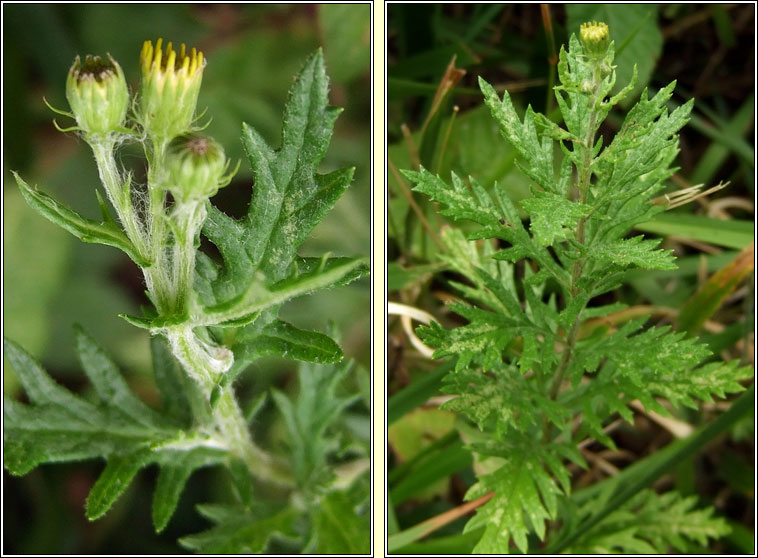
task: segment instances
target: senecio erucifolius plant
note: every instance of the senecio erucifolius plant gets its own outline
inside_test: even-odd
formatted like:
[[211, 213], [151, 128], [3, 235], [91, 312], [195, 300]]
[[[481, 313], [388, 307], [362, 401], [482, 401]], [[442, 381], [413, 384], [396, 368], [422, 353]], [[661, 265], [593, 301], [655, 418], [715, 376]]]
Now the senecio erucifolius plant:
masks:
[[[571, 466], [587, 467], [578, 447], [589, 439], [615, 448], [605, 429], [615, 414], [632, 421], [631, 401], [640, 400], [646, 409], [668, 414], [664, 402], [693, 407], [700, 401], [744, 389], [739, 382], [753, 374], [750, 368], [722, 362], [704, 362], [711, 354], [705, 345], [665, 327], [645, 327], [646, 316], [621, 324], [604, 318], [625, 306], [598, 302], [598, 297], [621, 285], [627, 269], [675, 269], [672, 251], [658, 248], [659, 240], [627, 235], [633, 226], [666, 209], [652, 200], [676, 169], [671, 166], [678, 152], [678, 131], [687, 122], [693, 100], [671, 111], [666, 108], [676, 83], [669, 84], [650, 99], [646, 89], [638, 103], [629, 110], [618, 133], [605, 145], [597, 130], [611, 109], [634, 88], [632, 82], [611, 97], [615, 83], [614, 48], [605, 23], [587, 23], [560, 53], [555, 94], [565, 127], [528, 108], [523, 119], [518, 116], [507, 92], [501, 98], [487, 81], [479, 81], [486, 102], [504, 137], [521, 157], [517, 165], [532, 180], [531, 193], [517, 208], [505, 192], [506, 184], [489, 192], [472, 177], [466, 182], [453, 173], [451, 185], [424, 169], [403, 172], [416, 189], [440, 204], [441, 214], [478, 224], [467, 238], [455, 226], [443, 229], [444, 261], [468, 281], [453, 283], [464, 297], [449, 306], [468, 323], [450, 330], [435, 322], [419, 329], [420, 338], [435, 350], [434, 356], [455, 358], [455, 368], [445, 377], [444, 391], [455, 396], [442, 407], [461, 413], [479, 427], [467, 434], [470, 449], [481, 465], [478, 478], [466, 495], [467, 500], [489, 497], [466, 526], [466, 532], [482, 532], [473, 553], [545, 552], [549, 553], [664, 552], [672, 546], [682, 551], [728, 532], [727, 524], [707, 510], [694, 510], [694, 499], [640, 489], [617, 503], [613, 513], [598, 518], [592, 515], [619, 492], [598, 489], [593, 500], [570, 499]], [[525, 212], [529, 225], [521, 223]]]
[[[96, 393], [94, 399], [81, 398], [55, 383], [32, 357], [10, 340], [5, 340], [5, 354], [26, 390], [28, 404], [5, 397], [4, 466], [14, 475], [23, 475], [41, 463], [104, 457], [108, 463], [87, 497], [86, 516], [93, 520], [105, 514], [141, 468], [156, 463], [160, 468], [152, 511], [156, 530], [161, 532], [172, 516], [186, 481], [196, 468], [219, 463], [228, 468], [240, 505], [200, 510], [219, 525], [207, 532], [182, 539], [183, 545], [201, 552], [262, 552], [274, 534], [289, 540], [288, 550], [318, 551], [325, 548], [317, 527], [338, 503], [353, 514], [346, 522], [363, 521], [355, 515], [366, 502], [349, 500], [352, 481], [368, 471], [366, 455], [343, 450], [340, 458], [347, 477], [329, 462], [339, 444], [329, 433], [343, 410], [358, 399], [338, 396], [339, 383], [351, 369], [332, 334], [302, 330], [276, 317], [282, 304], [295, 297], [348, 283], [369, 273], [366, 258], [300, 257], [297, 249], [351, 183], [354, 168], [343, 168], [323, 175], [317, 172], [341, 109], [328, 105], [328, 82], [321, 50], [310, 56], [292, 85], [285, 109], [281, 147], [272, 149], [250, 125], [242, 124], [242, 141], [254, 173], [254, 187], [247, 214], [237, 221], [216, 208], [209, 201], [236, 173], [219, 142], [202, 134], [197, 122], [196, 107], [206, 61], [201, 51], [146, 41], [140, 55], [141, 80], [136, 95], [131, 96], [121, 66], [110, 56], [77, 58], [69, 72], [65, 89], [71, 112], [55, 111], [74, 119], [76, 124], [61, 131], [77, 133], [92, 150], [106, 197], [97, 192], [103, 218], [90, 220], [15, 177], [25, 199], [36, 211], [84, 241], [109, 245], [125, 252], [141, 269], [151, 307], [140, 316], [121, 316], [151, 334], [155, 377], [163, 403], [161, 411], [149, 407], [133, 394], [106, 353], [81, 328], [76, 330], [77, 352]], [[309, 363], [300, 373], [300, 394], [295, 400], [275, 391], [274, 399], [290, 437], [291, 455], [274, 453], [254, 441], [248, 424], [256, 409], [244, 416], [235, 397], [232, 380], [258, 358], [270, 355], [286, 356]], [[148, 166], [143, 184], [121, 166], [116, 152], [124, 142], [141, 145]], [[252, 506], [255, 483], [276, 486], [285, 503], [261, 510]], [[209, 256], [199, 249], [201, 233], [218, 248], [221, 258]]]

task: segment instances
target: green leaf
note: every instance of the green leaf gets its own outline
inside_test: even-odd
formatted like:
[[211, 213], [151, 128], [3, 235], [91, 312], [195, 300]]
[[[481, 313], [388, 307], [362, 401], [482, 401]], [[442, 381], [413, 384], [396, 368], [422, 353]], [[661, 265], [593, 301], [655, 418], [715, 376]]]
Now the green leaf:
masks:
[[640, 333], [639, 328], [644, 319], [629, 322], [609, 336], [593, 336], [578, 343], [574, 359], [567, 370], [575, 386], [584, 372], [593, 372], [600, 366], [599, 373], [588, 383], [562, 395], [558, 401], [563, 405], [581, 409], [584, 417], [583, 427], [589, 434], [610, 447], [614, 447], [612, 440], [602, 432], [603, 421], [616, 412], [631, 423], [632, 413], [626, 406], [629, 401], [638, 399], [648, 408], [668, 416], [668, 412], [653, 396], [662, 396], [676, 405], [696, 407], [695, 399], [710, 401], [714, 395], [723, 397], [730, 392], [738, 392], [744, 389], [738, 382], [753, 375], [749, 367], [738, 368], [736, 362], [726, 363], [718, 362], [697, 366], [711, 354], [706, 345], [685, 337], [685, 333], [671, 333], [667, 327], [650, 328]]
[[164, 417], [143, 403], [134, 395], [121, 375], [113, 362], [88, 334], [80, 326], [75, 326], [76, 348], [84, 370], [92, 384], [100, 401], [104, 404], [115, 409], [119, 409], [132, 422], [156, 429], [171, 427]]
[[483, 226], [490, 236], [497, 237], [505, 232], [505, 228], [501, 222], [506, 217], [518, 217], [516, 212], [508, 216], [504, 215], [496, 208], [491, 199], [486, 193], [477, 189], [470, 190], [455, 173], [451, 173], [452, 181], [452, 188], [438, 177], [421, 167], [419, 172], [405, 170], [401, 171], [404, 176], [416, 184], [414, 190], [424, 193], [435, 201], [444, 203], [447, 207], [440, 210], [440, 214], [453, 216], [457, 220], [466, 219], [471, 220]]
[[[243, 505], [248, 508], [252, 508], [254, 501], [254, 495], [253, 480], [247, 467], [243, 461], [239, 459], [232, 459], [228, 465], [228, 469], [231, 477], [234, 494]], [[262, 403], [263, 396], [258, 401]]]
[[506, 262], [494, 261], [499, 257], [491, 243], [484, 243], [482, 247], [475, 243], [469, 242], [460, 230], [451, 227], [441, 231], [440, 237], [446, 252], [439, 255], [440, 259], [452, 270], [465, 277], [473, 283], [473, 287], [464, 282], [450, 281], [450, 285], [471, 299], [479, 302], [493, 309], [497, 309], [510, 316], [521, 314], [521, 307], [515, 296], [514, 266]]
[[[629, 500], [618, 509], [613, 511], [591, 529], [587, 531], [564, 552], [571, 554], [603, 554], [622, 553], [665, 554], [674, 549], [681, 553], [688, 553], [693, 542], [699, 548], [707, 548], [709, 538], [714, 539], [728, 534], [730, 530], [724, 519], [713, 517], [714, 508], [694, 509], [697, 502], [697, 496], [684, 497], [673, 491], [660, 495], [650, 490], [645, 490]], [[594, 506], [595, 502], [591, 500], [587, 506]]]
[[[521, 552], [526, 553], [528, 549], [527, 535], [532, 531], [543, 541], [545, 536], [545, 521], [556, 517], [558, 497], [562, 491], [543, 466], [542, 459], [548, 456], [551, 448], [525, 442], [529, 438], [523, 438], [521, 443], [513, 447], [502, 446], [496, 449], [496, 444], [477, 445], [474, 449], [479, 453], [505, 458], [505, 464], [492, 473], [480, 476], [477, 483], [466, 493], [466, 500], [473, 500], [495, 491], [494, 497], [478, 509], [476, 514], [467, 524], [463, 532], [469, 532], [484, 526], [484, 534], [473, 550], [475, 554], [510, 554], [510, 541], [513, 540]], [[559, 460], [550, 459], [551, 465], [559, 468], [552, 472], [567, 480], [568, 474]]]
[[611, 143], [593, 163], [594, 171], [598, 178], [598, 184], [592, 191], [588, 203], [594, 206], [596, 217], [589, 227], [592, 234], [593, 244], [599, 246], [605, 243], [614, 242], [625, 235], [632, 226], [649, 231], [640, 225], [665, 209], [660, 206], [653, 206], [649, 201], [651, 196], [662, 189], [664, 182], [677, 170], [671, 166], [678, 152], [678, 130], [688, 122], [692, 104], [692, 99], [669, 114], [664, 104], [672, 94], [675, 84], [673, 82], [650, 99], [644, 90], [639, 103], [629, 111], [620, 130]]
[[355, 511], [353, 502], [347, 493], [339, 491], [331, 491], [323, 498], [316, 510], [313, 522], [313, 536], [315, 543], [314, 552], [318, 554], [334, 555], [345, 554], [370, 554], [370, 543], [371, 539], [370, 526], [371, 515], [367, 512], [360, 516]]
[[501, 366], [488, 369], [487, 375], [476, 371], [461, 372], [455, 371], [446, 376], [443, 392], [457, 394], [456, 398], [445, 403], [441, 408], [456, 411], [469, 416], [482, 430], [491, 430], [502, 432], [508, 429], [524, 432], [539, 425], [541, 417], [534, 409], [540, 409], [557, 427], [562, 427], [570, 417], [570, 411], [554, 402], [544, 395], [524, 378], [518, 370]]
[[[503, 136], [529, 164], [518, 165], [522, 171], [546, 192], [558, 192], [553, 169], [553, 144], [550, 135], [557, 133], [557, 126], [553, 127], [545, 124], [545, 119], [540, 119], [539, 124], [543, 130], [547, 127], [548, 134], [541, 143], [538, 138], [534, 112], [530, 105], [527, 109], [522, 123], [516, 113], [508, 93], [504, 92], [502, 102], [493, 87], [480, 77], [479, 84], [485, 99], [485, 103], [489, 107], [493, 117], [500, 127]], [[567, 137], [574, 136], [565, 131]]]
[[248, 212], [243, 220], [237, 221], [211, 207], [202, 232], [219, 248], [224, 260], [224, 265], [213, 284], [216, 301], [226, 301], [245, 296], [246, 292], [261, 290], [264, 285], [281, 281], [292, 274], [292, 263], [300, 245], [350, 184], [354, 169], [340, 169], [324, 175], [317, 174], [318, 166], [328, 146], [335, 120], [342, 110], [328, 105], [328, 82], [320, 49], [308, 59], [293, 85], [285, 108], [281, 147], [273, 150], [251, 126], [243, 124], [242, 142], [254, 171], [255, 186]]
[[275, 320], [264, 327], [259, 334], [249, 340], [244, 340], [235, 347], [235, 361], [251, 362], [263, 356], [270, 355], [276, 355], [314, 363], [325, 364], [337, 363], [342, 360], [343, 354], [338, 344], [328, 336], [318, 332], [301, 330], [286, 322], [279, 320]]
[[301, 490], [309, 497], [319, 493], [334, 477], [327, 461], [329, 455], [335, 448], [334, 439], [329, 433], [344, 409], [356, 401], [358, 397], [342, 397], [337, 394], [337, 389], [343, 379], [353, 369], [352, 362], [339, 365], [321, 365], [302, 363], [298, 369], [299, 392], [295, 398], [291, 399], [277, 389], [272, 392], [273, 398], [281, 414], [290, 437], [291, 460], [296, 481]]
[[150, 262], [141, 257], [132, 243], [113, 221], [107, 221], [99, 223], [85, 218], [74, 211], [59, 203], [46, 194], [30, 187], [15, 171], [14, 176], [24, 198], [30, 206], [43, 216], [83, 241], [90, 243], [102, 244], [118, 248], [124, 252], [140, 267], [148, 267]]
[[571, 499], [580, 505], [602, 493], [606, 495], [591, 507], [592, 513], [577, 524], [559, 534], [556, 540], [545, 549], [546, 554], [557, 555], [595, 525], [669, 471], [691, 457], [717, 436], [724, 433], [739, 420], [751, 414], [754, 407], [755, 389], [752, 385], [748, 390], [732, 403], [728, 411], [687, 438], [677, 440], [660, 450], [624, 469], [618, 476], [607, 479], [573, 494]]
[[534, 191], [534, 197], [522, 200], [521, 205], [529, 214], [531, 218], [530, 229], [536, 240], [543, 246], [550, 246], [557, 240], [563, 240], [571, 237], [578, 221], [588, 215], [592, 208], [588, 205], [568, 200], [563, 196], [545, 192]]
[[428, 195], [432, 200], [440, 202], [447, 207], [440, 209], [440, 214], [453, 216], [456, 220], [470, 220], [482, 225], [481, 229], [469, 236], [469, 239], [488, 238], [497, 238], [508, 241], [517, 251], [518, 257], [531, 257], [561, 282], [566, 281], [566, 273], [558, 267], [547, 249], [534, 241], [524, 228], [518, 211], [505, 192], [494, 185], [494, 200], [477, 180], [470, 176], [470, 189], [455, 173], [451, 173], [452, 188], [438, 177], [421, 167], [419, 172], [403, 170], [404, 176], [416, 184], [414, 189]]
[[693, 215], [689, 215], [677, 213], [666, 213], [657, 216], [653, 219], [636, 225], [636, 229], [664, 236], [672, 235], [716, 245], [741, 250], [748, 246], [754, 239], [754, 226], [752, 222], [741, 220], [725, 220]]
[[196, 454], [186, 451], [184, 455], [178, 454], [177, 459], [168, 464], [162, 466], [159, 473], [153, 498], [152, 513], [154, 527], [156, 532], [160, 532], [166, 527], [178, 504], [180, 496], [192, 472], [202, 464], [197, 461]]
[[164, 340], [156, 335], [150, 339], [154, 374], [163, 406], [167, 414], [184, 426], [189, 426], [192, 419], [192, 414], [190, 402], [187, 393], [189, 386], [184, 372], [169, 350]]
[[[87, 502], [87, 517], [94, 520], [104, 515], [126, 489], [139, 469], [155, 462], [170, 469], [159, 476], [159, 485], [156, 497], [155, 526], [159, 530], [165, 527], [173, 511], [186, 478], [195, 468], [221, 462], [226, 458], [226, 451], [208, 447], [207, 433], [180, 430], [171, 417], [162, 415], [144, 404], [131, 392], [115, 365], [84, 331], [78, 328], [76, 332], [77, 347], [83, 367], [94, 387], [94, 401], [85, 400], [57, 384], [34, 359], [11, 341], [5, 339], [5, 355], [16, 371], [29, 399], [30, 404], [23, 404], [5, 396], [4, 402], [4, 465], [13, 475], [23, 475], [41, 463], [71, 461], [101, 457], [107, 460], [106, 467], [93, 487]], [[175, 450], [175, 443], [181, 450]]]
[[491, 312], [487, 312], [473, 307], [465, 308], [461, 303], [453, 307], [457, 313], [472, 321], [472, 323], [449, 331], [436, 322], [432, 322], [429, 326], [420, 326], [417, 330], [419, 337], [428, 345], [436, 348], [433, 358], [441, 358], [447, 356], [457, 356], [456, 371], [462, 370], [472, 363], [479, 364], [486, 369], [492, 368], [501, 358], [502, 351], [512, 342], [516, 335], [515, 331], [516, 321]]
[[347, 284], [369, 273], [368, 259], [363, 258], [359, 259], [343, 258], [317, 259], [317, 264], [312, 260], [301, 260], [299, 266], [300, 270], [291, 277], [268, 287], [261, 283], [254, 282], [238, 297], [226, 303], [208, 308], [203, 317], [203, 323], [198, 325], [216, 325], [222, 327], [226, 324], [242, 325], [255, 319], [260, 312], [283, 303], [291, 299], [317, 291]]
[[116, 500], [128, 487], [136, 473], [144, 466], [149, 459], [149, 449], [125, 455], [114, 455], [109, 458], [105, 468], [92, 488], [86, 501], [86, 514], [88, 519], [93, 520], [100, 518], [109, 510]]
[[76, 396], [53, 381], [36, 361], [11, 341], [5, 340], [5, 353], [26, 391], [31, 404], [27, 405], [6, 398], [4, 411], [5, 429], [4, 443], [5, 449], [5, 465], [12, 474], [23, 475], [41, 463], [55, 461], [72, 461], [135, 451], [172, 436], [172, 430], [162, 430], [131, 419], [128, 414], [106, 405], [94, 405]]
[[318, 332], [302, 330], [286, 322], [279, 320], [274, 320], [262, 327], [256, 327], [256, 322], [236, 332], [234, 343], [232, 347], [235, 357], [234, 365], [224, 376], [222, 381], [225, 386], [231, 381], [251, 363], [262, 357], [274, 355], [297, 360], [322, 364], [339, 363], [343, 357], [343, 352], [337, 343], [327, 335]]
[[587, 127], [589, 120], [590, 103], [581, 88], [582, 84], [592, 79], [592, 70], [586, 62], [583, 53], [583, 47], [573, 33], [569, 40], [569, 52], [561, 45], [557, 67], [561, 85], [555, 87], [556, 100], [568, 131], [578, 138], [585, 138], [587, 134]]
[[640, 102], [629, 111], [619, 132], [597, 160], [597, 172], [608, 177], [603, 183], [606, 195], [613, 199], [630, 199], [646, 190], [648, 195], [660, 188], [660, 183], [671, 175], [676, 170], [669, 168], [678, 151], [678, 139], [677, 132], [688, 122], [693, 103], [692, 98], [669, 114], [664, 104], [672, 94], [676, 82], [672, 82], [665, 88], [661, 90], [651, 99], [647, 99], [647, 90], [643, 91]]
[[271, 539], [276, 537], [295, 538], [294, 522], [299, 514], [293, 508], [287, 508], [268, 517], [261, 518], [242, 507], [197, 505], [198, 511], [217, 525], [201, 533], [180, 538], [179, 544], [199, 554], [257, 554], [264, 553]]
[[599, 262], [622, 267], [633, 266], [649, 269], [656, 269], [671, 270], [677, 268], [671, 250], [654, 250], [660, 244], [660, 240], [642, 240], [644, 236], [640, 235], [629, 239], [622, 239], [601, 244], [589, 253], [590, 258]]

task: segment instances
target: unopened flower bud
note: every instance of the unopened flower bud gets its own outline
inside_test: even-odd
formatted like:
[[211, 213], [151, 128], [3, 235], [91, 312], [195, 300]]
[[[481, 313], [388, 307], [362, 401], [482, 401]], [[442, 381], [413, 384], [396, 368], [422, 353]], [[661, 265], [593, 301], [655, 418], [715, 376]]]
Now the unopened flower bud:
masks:
[[169, 140], [190, 130], [196, 107], [204, 68], [206, 63], [202, 53], [193, 48], [188, 54], [183, 43], [179, 52], [174, 51], [170, 42], [163, 53], [162, 46], [162, 39], [158, 39], [154, 48], [151, 41], [145, 41], [141, 54], [141, 78], [139, 100], [139, 117], [146, 132], [154, 139]]
[[229, 166], [222, 147], [212, 138], [195, 134], [188, 134], [174, 139], [169, 145], [167, 156], [167, 168], [168, 172], [167, 187], [177, 201], [184, 202], [204, 199], [215, 195], [219, 188], [227, 184], [229, 180], [224, 180], [224, 174]]
[[580, 38], [586, 55], [591, 58], [597, 59], [601, 59], [605, 57], [608, 51], [608, 47], [610, 42], [608, 26], [605, 23], [593, 21], [583, 23], [580, 28]]
[[104, 135], [118, 130], [123, 124], [129, 103], [129, 93], [121, 67], [109, 54], [106, 59], [88, 54], [83, 62], [77, 57], [68, 74], [66, 88], [66, 96], [79, 127], [88, 135]]

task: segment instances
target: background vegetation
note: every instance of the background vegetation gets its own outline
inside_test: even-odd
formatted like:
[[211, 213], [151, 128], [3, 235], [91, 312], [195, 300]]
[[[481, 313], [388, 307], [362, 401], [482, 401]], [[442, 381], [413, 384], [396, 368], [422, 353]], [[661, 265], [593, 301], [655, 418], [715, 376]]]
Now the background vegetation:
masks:
[[[390, 300], [418, 307], [450, 327], [457, 320], [443, 306], [454, 294], [446, 282], [454, 278], [436, 258], [440, 248], [436, 235], [446, 222], [426, 198], [412, 192], [396, 170], [421, 165], [447, 179], [451, 169], [461, 176], [473, 175], [487, 188], [497, 182], [516, 202], [527, 192], [528, 180], [514, 166], [515, 157], [484, 105], [476, 81], [480, 75], [500, 91], [507, 88], [520, 112], [530, 103], [536, 111], [553, 112], [556, 52], [584, 20], [606, 21], [617, 46], [618, 88], [628, 83], [634, 62], [639, 70], [638, 87], [626, 100], [633, 104], [646, 85], [652, 93], [676, 78], [678, 82], [671, 108], [695, 97], [692, 121], [681, 131], [680, 169], [671, 181], [669, 193], [703, 182], [706, 188], [729, 180], [729, 187], [671, 211], [639, 228], [644, 232], [665, 237], [664, 247], [676, 250], [678, 271], [634, 273], [612, 299], [653, 314], [651, 323], [666, 324], [700, 335], [720, 357], [754, 363], [753, 201], [754, 197], [754, 5], [625, 5], [449, 4], [445, 5], [388, 5], [389, 277]], [[473, 509], [463, 504], [463, 495], [474, 480], [470, 454], [462, 448], [468, 428], [451, 413], [440, 410], [439, 381], [452, 363], [433, 361], [411, 345], [407, 327], [391, 315], [388, 335], [389, 435], [389, 551], [427, 553], [469, 552], [477, 540], [460, 533]], [[682, 460], [671, 473], [659, 479], [653, 487], [694, 495], [728, 519], [733, 532], [712, 551], [753, 553], [754, 467], [753, 416], [736, 423], [728, 435], [701, 448], [694, 458]], [[586, 486], [643, 460], [681, 434], [676, 425], [694, 430], [729, 407], [729, 402], [703, 406], [700, 411], [677, 413], [677, 423], [659, 423], [643, 412], [636, 413], [634, 428], [624, 422], [612, 434], [620, 450], [612, 452], [597, 444], [582, 449], [592, 468], [573, 479], [577, 487]], [[623, 112], [616, 109], [601, 132], [607, 136], [620, 124]]]
[[[54, 115], [43, 105], [43, 95], [54, 107], [67, 108], [64, 79], [75, 55], [110, 53], [120, 62], [132, 90], [137, 88], [139, 51], [144, 40], [160, 38], [201, 48], [208, 60], [198, 105], [212, 119], [207, 132], [221, 142], [230, 158], [244, 161], [234, 181], [213, 200], [230, 215], [243, 215], [249, 199], [252, 175], [238, 138], [243, 120], [253, 125], [273, 146], [279, 143], [282, 112], [289, 87], [309, 53], [322, 46], [331, 83], [331, 104], [344, 107], [321, 172], [345, 166], [356, 166], [355, 182], [309, 239], [301, 253], [332, 251], [336, 255], [367, 255], [370, 251], [370, 5], [126, 5], [4, 5], [4, 246], [4, 334], [38, 357], [55, 378], [70, 389], [87, 389], [73, 349], [72, 323], [79, 323], [116, 358], [134, 389], [148, 402], [158, 401], [150, 371], [148, 336], [117, 317], [118, 313], [139, 314], [139, 306], [146, 303], [140, 271], [126, 257], [107, 247], [85, 244], [36, 215], [24, 204], [8, 170], [17, 170], [28, 180], [89, 217], [96, 216], [96, 168], [87, 147], [72, 134], [62, 135], [51, 126]], [[153, 533], [149, 512], [156, 470], [142, 475], [105, 518], [90, 524], [84, 517], [84, 500], [103, 464], [92, 463], [42, 466], [23, 478], [12, 478], [4, 471], [4, 553], [58, 552], [63, 553], [176, 553], [176, 537], [204, 530], [209, 524], [194, 511], [195, 503], [226, 500], [228, 485], [222, 470], [203, 470], [191, 478], [176, 515], [161, 536]], [[364, 403], [348, 411], [348, 420], [367, 446], [369, 437], [369, 281], [364, 279], [340, 290], [338, 305], [330, 292], [287, 305], [284, 318], [304, 328], [324, 328], [328, 319], [334, 319], [347, 358], [355, 358], [361, 366], [351, 389], [362, 390]], [[270, 359], [258, 364], [239, 381], [244, 404], [272, 386], [291, 392], [296, 362]], [[268, 405], [261, 419], [286, 436], [274, 405]], [[13, 398], [19, 391], [13, 372], [4, 366], [4, 392]], [[127, 147], [120, 156], [140, 174], [141, 157]]]

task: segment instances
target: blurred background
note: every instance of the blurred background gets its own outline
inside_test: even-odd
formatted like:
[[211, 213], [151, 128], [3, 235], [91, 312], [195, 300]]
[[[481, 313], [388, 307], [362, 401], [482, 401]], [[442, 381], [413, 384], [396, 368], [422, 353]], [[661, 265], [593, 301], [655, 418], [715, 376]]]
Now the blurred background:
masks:
[[[461, 177], [472, 175], [488, 189], [497, 183], [515, 202], [529, 194], [529, 181], [516, 167], [517, 158], [484, 104], [477, 80], [481, 75], [501, 94], [507, 89], [520, 116], [530, 104], [535, 111], [558, 116], [552, 87], [557, 83], [556, 65], [560, 48], [584, 21], [606, 21], [616, 46], [617, 90], [629, 83], [634, 63], [638, 67], [638, 82], [633, 92], [611, 113], [601, 129], [606, 145], [646, 86], [650, 96], [675, 79], [677, 83], [669, 110], [695, 97], [691, 122], [680, 131], [679, 169], [666, 186], [667, 194], [701, 183], [707, 188], [729, 181], [728, 187], [664, 214], [637, 229], [664, 238], [664, 247], [676, 251], [678, 271], [632, 273], [612, 298], [632, 306], [646, 307], [655, 314], [650, 322], [698, 334], [718, 358], [754, 364], [754, 268], [755, 4], [443, 4], [389, 4], [387, 10], [388, 64], [388, 299], [427, 311], [449, 328], [462, 323], [444, 305], [459, 294], [447, 282], [455, 278], [439, 260], [438, 231], [449, 222], [426, 197], [414, 192], [398, 170], [423, 166], [448, 181], [452, 170]], [[398, 315], [388, 317], [389, 537], [459, 506], [474, 478], [470, 454], [464, 450], [453, 413], [439, 410], [439, 378], [445, 365], [429, 359], [413, 347]], [[696, 494], [729, 520], [733, 533], [714, 548], [721, 552], [752, 553], [754, 525], [754, 454], [753, 417], [746, 417], [729, 437], [711, 445], [657, 487], [674, 487], [683, 494]], [[615, 434], [619, 452], [595, 452], [618, 470], [669, 443], [672, 434], [639, 414], [635, 426], [626, 425]], [[474, 543], [459, 534], [469, 515], [442, 527], [417, 544], [397, 549], [402, 553], [468, 553]], [[675, 415], [695, 427], [704, 424], [729, 405], [725, 402]], [[590, 483], [608, 474], [596, 467], [577, 482]], [[456, 222], [464, 231], [478, 228], [471, 223]]]
[[[279, 146], [282, 114], [288, 90], [307, 55], [323, 46], [330, 83], [330, 104], [344, 107], [320, 172], [346, 166], [356, 166], [354, 183], [301, 249], [301, 255], [368, 255], [370, 251], [370, 5], [118, 4], [3, 4], [4, 83], [3, 224], [4, 333], [38, 358], [58, 381], [76, 392], [87, 388], [73, 349], [72, 324], [79, 323], [115, 358], [134, 390], [147, 402], [157, 402], [150, 365], [148, 336], [117, 317], [118, 313], [137, 314], [145, 300], [140, 270], [116, 249], [82, 242], [30, 210], [21, 198], [10, 170], [89, 218], [99, 216], [94, 189], [100, 183], [88, 146], [73, 134], [61, 134], [52, 125], [53, 116], [63, 128], [72, 124], [45, 107], [43, 97], [54, 107], [66, 110], [65, 77], [76, 55], [109, 53], [121, 64], [132, 92], [137, 89], [139, 52], [144, 40], [157, 38], [198, 47], [208, 60], [197, 109], [208, 108], [201, 122], [212, 119], [205, 132], [219, 140], [232, 160], [243, 160], [235, 180], [214, 198], [214, 203], [234, 217], [245, 213], [251, 192], [252, 174], [238, 139], [242, 121], [251, 124], [275, 147]], [[156, 471], [145, 470], [106, 517], [92, 524], [84, 518], [84, 500], [103, 464], [90, 462], [81, 464], [43, 465], [22, 478], [12, 478], [4, 471], [4, 553], [154, 553], [180, 553], [176, 538], [209, 527], [193, 510], [194, 503], [224, 500], [226, 487], [221, 471], [202, 470], [191, 478], [175, 516], [163, 534], [154, 535], [149, 512]], [[346, 357], [355, 359], [360, 366], [352, 381], [368, 402], [370, 359], [370, 282], [365, 279], [342, 288], [293, 302], [283, 308], [282, 317], [300, 327], [324, 331], [330, 319], [336, 324]], [[296, 363], [269, 359], [257, 363], [240, 381], [240, 396], [249, 400], [272, 385], [289, 390]], [[124, 166], [139, 169], [143, 163], [140, 153], [127, 147], [118, 154]], [[4, 391], [15, 398], [20, 390], [12, 370], [4, 365]], [[369, 413], [364, 405], [354, 418], [368, 436]]]

